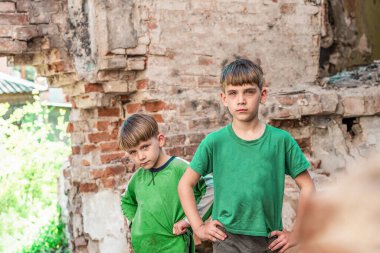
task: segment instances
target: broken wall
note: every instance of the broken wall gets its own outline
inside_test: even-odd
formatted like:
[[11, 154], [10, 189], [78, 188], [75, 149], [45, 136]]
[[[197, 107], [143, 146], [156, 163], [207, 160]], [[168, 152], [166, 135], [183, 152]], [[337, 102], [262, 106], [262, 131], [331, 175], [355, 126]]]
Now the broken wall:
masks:
[[[248, 57], [260, 63], [264, 70], [270, 95], [267, 104], [260, 109], [263, 120], [287, 130], [293, 135], [313, 164], [312, 173], [318, 188], [337, 177], [339, 171], [344, 171], [347, 164], [371, 151], [379, 149], [378, 118], [380, 111], [380, 93], [376, 85], [347, 88], [343, 86], [319, 85], [315, 82], [318, 76], [323, 9], [320, 1], [285, 0], [217, 1], [186, 0], [174, 1], [150, 1], [146, 0], [124, 1], [73, 0], [63, 1], [55, 0], [35, 1], [20, 0], [0, 2], [0, 54], [9, 56], [9, 61], [14, 64], [30, 64], [36, 66], [40, 74], [48, 77], [51, 87], [62, 87], [71, 100], [72, 110], [67, 130], [71, 134], [72, 154], [69, 159], [70, 163], [63, 171], [63, 191], [67, 199], [68, 226], [71, 237], [70, 245], [72, 252], [129, 252], [128, 229], [124, 223], [119, 204], [120, 197], [135, 169], [117, 145], [117, 133], [123, 119], [136, 112], [142, 112], [152, 115], [159, 122], [161, 130], [168, 135], [166, 149], [168, 153], [190, 160], [200, 142], [205, 135], [229, 122], [229, 117], [217, 98], [220, 91], [218, 80], [221, 66], [236, 56]], [[288, 190], [285, 197], [284, 222], [289, 228], [293, 221], [298, 192], [294, 183], [287, 179]]]

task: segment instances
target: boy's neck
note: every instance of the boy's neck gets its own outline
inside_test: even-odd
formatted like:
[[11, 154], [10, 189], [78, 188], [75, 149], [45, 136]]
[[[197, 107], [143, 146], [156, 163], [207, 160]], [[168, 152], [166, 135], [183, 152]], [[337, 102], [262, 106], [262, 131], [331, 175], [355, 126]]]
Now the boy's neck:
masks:
[[257, 117], [253, 120], [248, 122], [238, 121], [233, 119], [232, 124], [232, 128], [236, 135], [240, 138], [248, 141], [258, 139], [263, 135], [265, 128], [265, 124], [261, 122]]
[[154, 166], [152, 167], [154, 168], [158, 168], [165, 164], [170, 158], [169, 154], [168, 156], [161, 148], [159, 156]]

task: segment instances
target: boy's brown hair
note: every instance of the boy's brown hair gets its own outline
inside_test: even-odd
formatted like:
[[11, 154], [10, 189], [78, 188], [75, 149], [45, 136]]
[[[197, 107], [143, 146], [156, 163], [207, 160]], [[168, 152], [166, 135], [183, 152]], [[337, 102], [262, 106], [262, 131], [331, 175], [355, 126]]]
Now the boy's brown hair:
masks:
[[223, 68], [220, 81], [222, 86], [222, 89], [224, 92], [227, 85], [237, 86], [241, 86], [247, 84], [257, 84], [260, 90], [262, 89], [264, 81], [263, 72], [260, 66], [251, 61], [247, 59], [242, 58], [238, 58]]
[[134, 114], [127, 118], [123, 123], [119, 131], [118, 140], [120, 148], [126, 150], [137, 146], [140, 142], [145, 141], [159, 134], [158, 125], [154, 118], [148, 115], [144, 114]]

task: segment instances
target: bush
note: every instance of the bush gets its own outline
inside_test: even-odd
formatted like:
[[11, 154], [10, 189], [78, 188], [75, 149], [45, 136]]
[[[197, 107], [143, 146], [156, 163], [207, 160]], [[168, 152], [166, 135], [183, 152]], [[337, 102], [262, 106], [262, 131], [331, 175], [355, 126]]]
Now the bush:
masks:
[[59, 215], [51, 220], [49, 224], [43, 227], [40, 231], [39, 235], [32, 245], [28, 247], [23, 248], [19, 253], [48, 253], [52, 252], [59, 253], [64, 253], [62, 252], [69, 253], [67, 240], [65, 232], [65, 225]]
[[65, 125], [64, 121], [65, 112], [60, 110], [54, 124], [49, 121], [49, 117], [56, 108], [50, 108], [37, 101], [16, 109], [9, 115], [9, 105], [0, 104], [0, 152], [2, 156], [0, 160], [0, 243], [0, 251], [13, 252], [23, 245], [29, 245], [37, 235], [40, 227], [46, 224], [57, 215], [56, 209], [57, 199], [57, 179], [62, 162], [69, 156], [70, 150], [67, 136], [65, 132]]

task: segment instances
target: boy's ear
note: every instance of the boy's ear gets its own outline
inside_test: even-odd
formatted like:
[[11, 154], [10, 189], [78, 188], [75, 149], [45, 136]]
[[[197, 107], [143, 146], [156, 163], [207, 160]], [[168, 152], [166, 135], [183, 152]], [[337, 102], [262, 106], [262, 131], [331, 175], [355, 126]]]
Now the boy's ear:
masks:
[[166, 139], [166, 137], [162, 134], [160, 133], [157, 137], [159, 144], [160, 147], [163, 147], [165, 143]]
[[227, 106], [226, 97], [225, 93], [223, 92], [224, 91], [220, 92], [220, 97], [222, 102], [224, 106]]
[[261, 91], [261, 98], [260, 103], [265, 104], [267, 98], [268, 92], [267, 88], [265, 87], [263, 87]]

